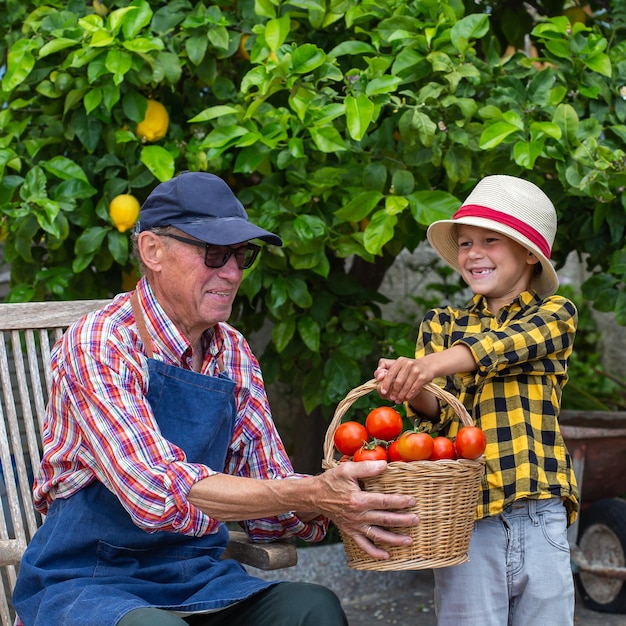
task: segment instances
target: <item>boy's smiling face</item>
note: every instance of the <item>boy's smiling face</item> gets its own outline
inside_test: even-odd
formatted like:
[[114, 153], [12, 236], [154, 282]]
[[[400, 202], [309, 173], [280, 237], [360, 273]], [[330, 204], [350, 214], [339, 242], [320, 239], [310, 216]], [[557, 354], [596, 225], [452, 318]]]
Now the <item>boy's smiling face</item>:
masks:
[[462, 277], [474, 293], [485, 296], [490, 311], [495, 314], [503, 306], [509, 303], [522, 292], [529, 288], [534, 269], [539, 260], [534, 254], [515, 241], [500, 233], [479, 227], [459, 224], [457, 232], [458, 252], [458, 261]]

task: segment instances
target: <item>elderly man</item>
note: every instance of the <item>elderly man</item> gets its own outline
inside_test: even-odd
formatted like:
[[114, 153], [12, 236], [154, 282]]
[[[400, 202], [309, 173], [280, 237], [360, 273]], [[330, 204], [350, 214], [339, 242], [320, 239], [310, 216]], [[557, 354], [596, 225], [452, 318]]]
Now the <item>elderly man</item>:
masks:
[[143, 204], [133, 237], [143, 276], [134, 292], [117, 295], [110, 305], [74, 323], [55, 348], [52, 364], [53, 380], [45, 430], [43, 460], [33, 488], [36, 507], [47, 516], [22, 560], [13, 603], [25, 626], [183, 626], [249, 626], [328, 626], [348, 623], [335, 595], [324, 587], [305, 583], [268, 582], [249, 575], [238, 562], [221, 558], [229, 537], [224, 522], [241, 521], [252, 539], [265, 540], [294, 536], [314, 542], [323, 538], [330, 518], [372, 556], [384, 559], [388, 554], [370, 540], [404, 546], [410, 537], [385, 531], [382, 526], [408, 527], [418, 522], [414, 515], [400, 510], [412, 505], [411, 497], [361, 492], [357, 479], [384, 472], [385, 462], [348, 463], [316, 476], [295, 475], [273, 423], [259, 366], [244, 337], [226, 322], [245, 269], [251, 267], [260, 249], [251, 239], [281, 246], [281, 238], [250, 223], [243, 207], [223, 180], [210, 174], [185, 172], [156, 188]]

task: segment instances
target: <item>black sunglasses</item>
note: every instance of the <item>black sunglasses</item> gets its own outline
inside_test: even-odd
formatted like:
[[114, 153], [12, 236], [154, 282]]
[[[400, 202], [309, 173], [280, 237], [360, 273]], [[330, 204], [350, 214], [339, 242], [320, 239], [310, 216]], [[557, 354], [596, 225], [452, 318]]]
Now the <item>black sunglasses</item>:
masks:
[[210, 244], [193, 239], [169, 233], [165, 233], [160, 236], [168, 237], [184, 243], [196, 246], [205, 250], [204, 261], [205, 265], [210, 268], [219, 268], [224, 266], [228, 261], [234, 254], [239, 270], [247, 269], [252, 266], [261, 248], [257, 245], [249, 243], [243, 246], [237, 248], [225, 245], [218, 245]]

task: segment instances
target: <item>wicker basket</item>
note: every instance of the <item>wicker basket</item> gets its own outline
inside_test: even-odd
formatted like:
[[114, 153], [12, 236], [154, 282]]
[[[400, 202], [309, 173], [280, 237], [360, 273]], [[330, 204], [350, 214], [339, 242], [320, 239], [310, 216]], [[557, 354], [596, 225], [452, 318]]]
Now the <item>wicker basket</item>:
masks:
[[[413, 541], [409, 546], [384, 546], [390, 556], [387, 560], [374, 559], [358, 547], [355, 541], [349, 536], [340, 532], [343, 541], [349, 567], [358, 570], [376, 570], [383, 571], [439, 568], [459, 564], [468, 560], [468, 551], [481, 479], [484, 473], [484, 456], [477, 460], [464, 459], [431, 461], [390, 462], [382, 475], [362, 480], [362, 487], [367, 491], [395, 494], [409, 494], [415, 496], [416, 504], [410, 510], [419, 516], [419, 524], [410, 528], [388, 528], [393, 531], [410, 535]], [[339, 462], [335, 459], [334, 434], [350, 406], [360, 397], [375, 389], [378, 381], [372, 379], [351, 391], [338, 405], [326, 434], [322, 467], [326, 470], [335, 467]], [[473, 421], [461, 403], [455, 397], [429, 382], [424, 388], [449, 405], [464, 425], [473, 425]]]

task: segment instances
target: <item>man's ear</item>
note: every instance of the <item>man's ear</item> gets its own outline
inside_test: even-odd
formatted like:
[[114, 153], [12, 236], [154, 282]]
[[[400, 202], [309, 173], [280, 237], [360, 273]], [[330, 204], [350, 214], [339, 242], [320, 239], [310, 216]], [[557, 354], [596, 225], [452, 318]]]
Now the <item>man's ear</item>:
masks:
[[163, 259], [164, 251], [164, 245], [163, 238], [152, 232], [148, 231], [144, 231], [138, 235], [138, 250], [142, 260], [146, 267], [153, 271], [159, 271]]

